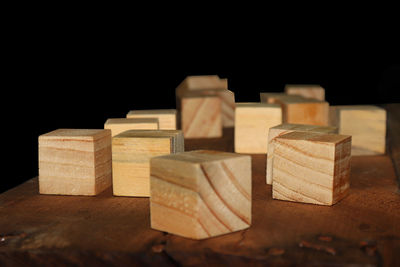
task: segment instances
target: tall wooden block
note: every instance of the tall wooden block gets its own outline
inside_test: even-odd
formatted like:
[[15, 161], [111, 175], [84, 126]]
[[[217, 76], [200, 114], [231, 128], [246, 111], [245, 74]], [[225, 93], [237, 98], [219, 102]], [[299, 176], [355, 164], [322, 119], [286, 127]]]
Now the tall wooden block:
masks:
[[267, 141], [269, 128], [278, 125], [282, 123], [282, 111], [280, 106], [275, 104], [253, 103], [238, 103], [236, 107], [235, 120], [235, 134], [234, 138], [235, 148], [235, 152], [240, 153], [247, 153], [251, 154], [262, 153], [267, 153], [268, 145]]
[[184, 150], [184, 142], [182, 132], [177, 130], [131, 130], [120, 133], [112, 138], [112, 159], [113, 181], [113, 193], [117, 196], [126, 196], [149, 197], [150, 160], [152, 157], [185, 151]]
[[151, 228], [194, 239], [202, 239], [232, 232], [248, 228], [251, 223], [251, 213], [252, 195], [251, 157], [232, 153], [199, 150], [152, 158], [151, 163], [151, 195], [150, 202]]
[[316, 99], [321, 101], [325, 101], [325, 89], [319, 85], [299, 85], [289, 84], [285, 86], [285, 92], [289, 95], [298, 95], [302, 96], [306, 98], [311, 98]]
[[110, 129], [112, 134], [112, 136], [114, 136], [122, 132], [129, 130], [158, 130], [159, 126], [158, 119], [154, 118], [129, 119], [125, 118], [113, 118], [109, 119], [105, 122], [104, 129]]
[[386, 145], [386, 123], [387, 117], [385, 109], [376, 106], [366, 105], [358, 105], [356, 106], [332, 106], [330, 110], [330, 117], [331, 125], [337, 126], [340, 134], [352, 135], [352, 155], [369, 155], [384, 154]]
[[182, 97], [181, 114], [181, 125], [183, 133], [185, 138], [213, 138], [222, 136], [221, 102], [221, 100], [218, 96], [214, 95], [208, 95], [210, 96], [186, 97]]
[[158, 110], [132, 110], [127, 114], [127, 118], [154, 118], [158, 119], [159, 127], [160, 130], [176, 130], [177, 128], [177, 111], [174, 109], [162, 109]]
[[268, 138], [268, 149], [266, 169], [266, 184], [272, 184], [273, 163], [274, 153], [274, 142], [275, 138], [288, 133], [296, 131], [303, 132], [311, 132], [330, 133], [338, 134], [338, 130], [337, 127], [325, 126], [308, 125], [298, 124], [289, 124], [285, 123], [271, 128], [269, 129]]
[[275, 138], [272, 190], [274, 199], [316, 204], [323, 205], [332, 205], [336, 203], [348, 193], [349, 187], [351, 147], [351, 136], [310, 132], [292, 132]]
[[111, 186], [111, 130], [82, 129], [59, 129], [42, 135], [38, 137], [39, 147], [39, 193], [44, 194], [71, 195], [96, 195]]

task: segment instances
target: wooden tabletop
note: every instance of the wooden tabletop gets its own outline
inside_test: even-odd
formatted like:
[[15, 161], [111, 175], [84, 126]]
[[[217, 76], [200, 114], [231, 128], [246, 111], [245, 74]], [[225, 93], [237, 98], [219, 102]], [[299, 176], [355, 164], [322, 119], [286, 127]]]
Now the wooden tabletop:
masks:
[[[392, 162], [398, 163], [400, 130], [400, 105], [388, 105], [389, 117], [388, 144], [393, 146], [385, 156], [360, 156], [352, 158], [351, 184], [350, 195], [332, 207], [271, 200], [271, 186], [265, 184], [265, 155], [252, 155], [253, 181], [253, 198], [252, 225], [249, 229], [201, 241], [196, 241], [149, 229], [149, 198], [113, 197], [111, 189], [95, 197], [51, 196], [38, 194], [38, 179], [34, 178], [19, 186], [0, 195], [0, 266], [30, 265], [39, 266], [64, 266], [68, 265], [85, 266], [155, 265], [159, 266], [240, 265], [244, 264], [278, 266], [306, 265], [373, 266], [400, 266], [400, 195], [396, 177], [396, 168]], [[209, 149], [233, 151], [233, 129], [225, 129], [223, 138], [206, 140], [186, 140], [186, 150]]]

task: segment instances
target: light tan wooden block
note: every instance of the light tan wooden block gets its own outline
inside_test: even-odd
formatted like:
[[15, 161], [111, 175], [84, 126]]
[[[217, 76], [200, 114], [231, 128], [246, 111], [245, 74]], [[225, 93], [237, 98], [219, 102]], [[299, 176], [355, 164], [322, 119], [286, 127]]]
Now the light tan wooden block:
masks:
[[117, 118], [113, 118], [109, 119], [105, 122], [104, 129], [110, 129], [112, 133], [112, 137], [122, 132], [129, 130], [158, 130], [159, 128], [159, 124], [158, 119], [154, 118], [143, 118], [137, 119]]
[[127, 114], [127, 118], [154, 118], [158, 119], [159, 127], [160, 130], [176, 130], [177, 128], [177, 111], [174, 109], [161, 109], [157, 110], [132, 110]]
[[329, 126], [306, 125], [300, 124], [290, 124], [284, 123], [286, 124], [281, 124], [276, 126], [269, 129], [268, 138], [268, 151], [267, 155], [266, 174], [266, 184], [272, 184], [273, 163], [274, 153], [274, 142], [273, 142], [275, 138], [288, 133], [296, 131], [305, 132], [335, 133], [334, 134], [339, 133], [337, 127]]
[[376, 106], [366, 105], [357, 105], [355, 106], [332, 106], [330, 110], [330, 117], [331, 125], [337, 126], [340, 134], [352, 135], [352, 155], [376, 155], [385, 153], [386, 142], [386, 123], [387, 117], [385, 109]]
[[282, 123], [282, 111], [280, 106], [275, 104], [255, 103], [237, 103], [235, 115], [235, 134], [234, 138], [235, 148], [235, 152], [240, 153], [247, 153], [252, 154], [263, 153], [267, 153], [268, 145], [267, 141], [269, 128], [278, 125]]
[[120, 133], [112, 138], [112, 159], [113, 181], [113, 193], [117, 196], [124, 196], [149, 197], [150, 160], [152, 157], [185, 151], [184, 150], [184, 142], [182, 132], [177, 130], [131, 130]]
[[185, 138], [214, 138], [222, 136], [222, 132], [221, 101], [220, 97], [213, 95], [207, 96], [196, 96], [184, 97], [182, 98], [181, 113], [181, 125], [183, 133]]
[[274, 142], [273, 179], [272, 186], [273, 198], [283, 200], [324, 205], [333, 205], [348, 194], [349, 187], [351, 146], [351, 136], [310, 132], [292, 132], [275, 138]]
[[152, 158], [151, 163], [151, 195], [150, 202], [151, 228], [194, 239], [202, 239], [216, 236], [248, 228], [251, 224], [252, 185], [251, 172], [251, 157], [232, 153], [199, 150]]
[[111, 130], [82, 129], [59, 129], [42, 135], [38, 137], [39, 147], [39, 190], [40, 194], [74, 195], [96, 195], [111, 186]]
[[319, 85], [301, 85], [289, 84], [285, 86], [285, 92], [289, 95], [298, 95], [302, 96], [306, 98], [311, 98], [316, 99], [321, 101], [325, 101], [325, 89]]
[[228, 89], [228, 83], [227, 79], [222, 79], [220, 78], [216, 75], [200, 75], [198, 76], [187, 76], [178, 87], [180, 91], [181, 90], [188, 90], [193, 91], [197, 90], [218, 89]]

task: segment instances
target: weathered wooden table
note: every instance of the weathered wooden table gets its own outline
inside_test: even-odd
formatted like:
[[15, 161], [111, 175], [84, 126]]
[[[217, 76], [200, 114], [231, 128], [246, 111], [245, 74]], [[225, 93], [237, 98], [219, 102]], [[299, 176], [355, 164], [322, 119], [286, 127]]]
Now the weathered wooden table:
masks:
[[[168, 266], [173, 265], [242, 265], [247, 264], [281, 266], [303, 265], [344, 266], [400, 266], [400, 195], [396, 177], [396, 167], [399, 172], [400, 105], [386, 105], [389, 112], [388, 142], [389, 152], [385, 156], [352, 157], [351, 187], [350, 194], [336, 205], [330, 207], [271, 200], [271, 186], [265, 184], [265, 156], [253, 156], [253, 209], [252, 226], [246, 230], [202, 241], [191, 240], [150, 229], [149, 214], [149, 198], [113, 197], [110, 189], [96, 197], [47, 196], [38, 194], [38, 179], [34, 178], [19, 186], [0, 195], [0, 266], [30, 265], [37, 266], [93, 265], [97, 266], [146, 265]], [[187, 140], [186, 145], [187, 149], [199, 148], [232, 151], [233, 141], [233, 129], [226, 129], [223, 138], [207, 140]]]

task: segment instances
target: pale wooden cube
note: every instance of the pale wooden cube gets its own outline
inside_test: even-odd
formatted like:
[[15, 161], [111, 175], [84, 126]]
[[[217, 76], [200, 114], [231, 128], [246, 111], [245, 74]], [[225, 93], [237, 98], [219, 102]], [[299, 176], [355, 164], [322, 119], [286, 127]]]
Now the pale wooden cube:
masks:
[[150, 172], [150, 160], [152, 157], [185, 151], [184, 150], [184, 143], [182, 131], [174, 130], [130, 130], [120, 133], [112, 138], [112, 159], [113, 181], [113, 194], [117, 196], [148, 197], [150, 194], [149, 182]]
[[216, 95], [196, 95], [184, 96], [181, 101], [181, 127], [185, 138], [213, 138], [222, 137], [223, 130], [221, 111], [221, 98]]
[[39, 193], [44, 194], [69, 195], [96, 195], [111, 186], [112, 167], [111, 166], [111, 130], [84, 129], [59, 129], [42, 135], [38, 137], [39, 147]]
[[323, 205], [333, 205], [346, 196], [349, 190], [350, 165], [351, 151], [351, 136], [311, 132], [292, 132], [275, 138], [274, 143], [275, 145], [274, 150], [272, 190], [274, 199], [316, 204]]
[[315, 85], [297, 84], [299, 85], [293, 84], [289, 84], [285, 86], [285, 92], [290, 95], [298, 95], [302, 96], [306, 98], [311, 98], [316, 99], [321, 101], [325, 101], [325, 89], [319, 85]]
[[268, 139], [268, 151], [267, 155], [266, 174], [266, 184], [272, 184], [273, 163], [274, 153], [274, 142], [273, 142], [275, 138], [288, 133], [296, 131], [305, 132], [314, 132], [329, 133], [333, 133], [337, 134], [338, 132], [337, 127], [329, 126], [305, 125], [303, 124], [290, 124], [286, 123], [273, 127], [269, 128]]
[[276, 104], [254, 103], [237, 103], [235, 114], [235, 134], [234, 138], [235, 152], [240, 153], [258, 154], [261, 153], [265, 154], [268, 150], [268, 143], [267, 141], [269, 128], [278, 125], [282, 123], [282, 110], [280, 106]]
[[199, 150], [152, 158], [151, 163], [151, 193], [150, 202], [151, 228], [194, 239], [202, 239], [216, 236], [248, 228], [251, 224], [252, 185], [251, 172], [251, 157], [232, 153]]
[[356, 105], [354, 106], [332, 106], [330, 109], [330, 121], [331, 125], [337, 126], [340, 134], [352, 135], [352, 155], [377, 155], [385, 153], [386, 143], [386, 125], [387, 117], [386, 110], [377, 106], [367, 105]]
[[156, 110], [133, 110], [129, 111], [126, 117], [129, 118], [154, 118], [158, 119], [159, 127], [160, 130], [176, 130], [177, 128], [177, 111], [174, 109], [158, 109]]
[[105, 122], [104, 129], [110, 129], [112, 133], [112, 136], [114, 136], [125, 131], [130, 130], [158, 130], [159, 128], [159, 124], [158, 119], [154, 118], [138, 118], [134, 119], [122, 118], [113, 118], [109, 119]]

